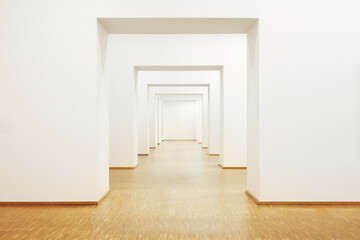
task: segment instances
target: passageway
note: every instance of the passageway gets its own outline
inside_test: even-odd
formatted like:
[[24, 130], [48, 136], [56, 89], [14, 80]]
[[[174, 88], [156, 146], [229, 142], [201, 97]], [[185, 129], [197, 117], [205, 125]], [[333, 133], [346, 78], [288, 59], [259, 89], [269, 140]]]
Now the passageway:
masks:
[[[140, 198], [134, 199], [136, 203], [147, 208], [147, 211], [151, 211], [152, 204], [163, 204], [166, 211], [170, 210], [174, 212], [183, 213], [187, 212], [191, 215], [191, 211], [204, 209], [204, 214], [217, 206], [221, 206], [224, 196], [229, 194], [233, 198], [246, 198], [244, 195], [246, 180], [246, 170], [223, 170], [218, 165], [218, 157], [208, 155], [206, 149], [202, 149], [200, 144], [195, 141], [164, 141], [155, 149], [151, 149], [149, 156], [145, 156], [139, 157], [139, 163], [136, 169], [132, 171], [123, 171], [111, 170], [110, 175], [110, 188], [112, 192], [133, 191], [131, 194], [139, 194]], [[171, 209], [166, 209], [166, 204], [172, 204]]]
[[[27, 238], [46, 239], [189, 239], [282, 239], [286, 236], [292, 236], [297, 239], [310, 239], [315, 236], [319, 239], [328, 239], [330, 235], [338, 239], [354, 239], [352, 234], [359, 234], [358, 221], [360, 214], [356, 207], [336, 207], [322, 206], [316, 207], [300, 206], [257, 206], [245, 193], [246, 170], [236, 169], [223, 169], [218, 166], [218, 157], [210, 157], [197, 141], [163, 141], [157, 149], [151, 150], [148, 157], [140, 157], [138, 168], [131, 170], [110, 170], [110, 194], [98, 207], [92, 206], [74, 206], [0, 207], [0, 239], [12, 239], [15, 231], [19, 239], [23, 236]], [[342, 231], [343, 225], [336, 222], [347, 222], [346, 233]], [[331, 224], [323, 224], [324, 219]]]

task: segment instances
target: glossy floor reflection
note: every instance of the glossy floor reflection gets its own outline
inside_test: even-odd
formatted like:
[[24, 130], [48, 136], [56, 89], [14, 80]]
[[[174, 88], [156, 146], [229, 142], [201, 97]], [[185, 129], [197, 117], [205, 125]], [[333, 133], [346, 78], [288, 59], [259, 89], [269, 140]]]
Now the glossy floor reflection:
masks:
[[244, 194], [246, 182], [246, 170], [224, 170], [218, 167], [218, 157], [209, 157], [199, 144], [189, 141], [170, 142], [163, 143], [147, 157], [140, 157], [138, 167], [134, 170], [110, 170], [111, 194], [98, 206], [14, 206], [0, 207], [0, 239], [320, 239], [360, 239], [360, 206], [258, 206]]

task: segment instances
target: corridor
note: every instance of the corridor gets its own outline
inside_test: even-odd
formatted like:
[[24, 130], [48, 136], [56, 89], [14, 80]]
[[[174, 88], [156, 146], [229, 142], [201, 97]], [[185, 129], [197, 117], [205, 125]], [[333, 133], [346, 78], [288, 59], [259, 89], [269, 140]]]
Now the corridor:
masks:
[[360, 239], [360, 206], [258, 206], [244, 193], [246, 182], [246, 170], [223, 170], [218, 165], [218, 157], [209, 157], [204, 149], [194, 141], [165, 141], [155, 150], [151, 150], [149, 157], [139, 157], [139, 166], [134, 170], [110, 170], [111, 194], [98, 206], [0, 206], [0, 239], [159, 239], [321, 239]]

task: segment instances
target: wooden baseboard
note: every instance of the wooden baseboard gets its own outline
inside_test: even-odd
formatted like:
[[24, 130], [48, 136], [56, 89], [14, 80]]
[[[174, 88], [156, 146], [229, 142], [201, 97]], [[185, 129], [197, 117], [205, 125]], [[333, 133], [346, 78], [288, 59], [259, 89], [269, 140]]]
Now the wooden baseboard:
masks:
[[149, 149], [156, 149], [156, 147], [149, 147]]
[[162, 141], [196, 141], [196, 139], [165, 139]]
[[260, 201], [256, 204], [261, 205], [338, 205], [342, 206], [349, 205], [360, 205], [360, 202], [353, 202], [341, 201], [337, 202], [329, 201]]
[[257, 204], [259, 204], [259, 200], [252, 194], [247, 190], [245, 190], [245, 193]]
[[109, 190], [97, 201], [68, 201], [70, 202], [62, 201], [56, 201], [52, 202], [46, 201], [24, 202], [0, 202], [0, 206], [19, 206], [24, 205], [28, 206], [51, 205], [56, 205], [60, 206], [69, 205], [98, 205], [110, 194], [110, 190]]
[[138, 156], [148, 156], [150, 154], [138, 154]]
[[19, 206], [24, 205], [28, 206], [49, 205], [56, 205], [60, 206], [69, 205], [98, 205], [98, 201], [80, 201], [70, 202], [56, 201], [52, 202], [46, 201], [35, 201], [33, 202], [0, 202], [0, 206]]
[[220, 156], [220, 154], [207, 154], [210, 156]]
[[110, 193], [110, 189], [98, 200], [98, 204], [100, 204]]
[[109, 167], [109, 170], [132, 170], [136, 168], [137, 166], [137, 165], [133, 167]]
[[350, 202], [344, 201], [335, 201], [337, 202], [331, 201], [259, 201], [252, 193], [247, 190], [245, 190], [245, 192], [256, 204], [261, 205], [344, 205], [342, 206], [349, 205], [360, 205], [360, 202], [348, 201]]
[[208, 147], [201, 147], [204, 149], [208, 149]]
[[219, 166], [223, 169], [247, 169], [247, 167], [225, 167], [220, 164], [217, 165]]

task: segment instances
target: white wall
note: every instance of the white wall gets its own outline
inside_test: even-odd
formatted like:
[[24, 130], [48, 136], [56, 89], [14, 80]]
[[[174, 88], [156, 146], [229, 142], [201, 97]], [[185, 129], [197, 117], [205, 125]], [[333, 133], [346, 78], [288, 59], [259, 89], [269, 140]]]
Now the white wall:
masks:
[[97, 201], [96, 164], [96, 140], [98, 123], [97, 116], [98, 107], [97, 72], [97, 20], [93, 17], [80, 17], [79, 13], [84, 5], [81, 1], [75, 3], [28, 1], [0, 1], [0, 177], [0, 201]]
[[[187, 101], [191, 100], [192, 101], [196, 101], [197, 108], [196, 123], [196, 140], [200, 143], [204, 146], [203, 141], [205, 135], [206, 139], [208, 135], [207, 133], [208, 129], [207, 127], [208, 125], [207, 121], [208, 109], [204, 112], [203, 105], [208, 106], [207, 101], [207, 95], [199, 94], [160, 94], [156, 96], [159, 98], [158, 111], [159, 116], [157, 119], [157, 125], [156, 123], [157, 129], [156, 129], [158, 140], [159, 145], [163, 139], [162, 130], [162, 103], [165, 101]], [[203, 97], [206, 96], [206, 99]], [[205, 102], [205, 104], [202, 103]]]
[[[0, 112], [0, 201], [50, 200], [96, 200], [96, 139], [97, 125], [96, 17], [260, 17], [259, 30], [258, 142], [259, 192], [257, 197], [261, 200], [293, 201], [297, 200], [360, 201], [360, 189], [353, 184], [359, 182], [360, 154], [360, 28], [359, 4], [357, 0], [349, 0], [343, 3], [336, 1], [239, 0], [207, 1], [205, 7], [202, 1], [114, 1], [105, 0], [87, 1], [4, 1], [0, 2]], [[242, 54], [229, 43], [226, 35], [210, 41], [204, 36], [195, 39], [174, 35], [170, 41], [153, 41], [154, 45], [147, 44], [152, 35], [146, 37], [138, 35], [136, 39], [124, 36], [123, 46], [117, 49], [119, 56], [118, 69], [109, 69], [109, 80], [119, 79], [123, 84], [111, 84], [113, 88], [122, 87], [125, 94], [114, 99], [120, 111], [124, 111], [124, 118], [116, 119], [129, 128], [119, 130], [127, 139], [118, 148], [124, 159], [129, 159], [132, 164], [136, 162], [136, 146], [133, 110], [135, 105], [132, 66], [139, 64], [222, 64], [222, 57]], [[235, 64], [230, 67], [224, 66], [224, 81], [235, 82], [239, 78], [229, 73], [240, 66], [237, 61], [231, 60]], [[132, 41], [135, 46], [127, 51], [127, 44]], [[220, 52], [210, 46], [223, 45]], [[193, 54], [179, 56], [177, 50]], [[137, 56], [141, 53], [144, 58], [136, 60], [131, 56]], [[223, 112], [230, 115], [230, 109]], [[233, 108], [239, 110], [240, 105]]]
[[[161, 109], [162, 100], [160, 99], [160, 95], [156, 95], [155, 97], [156, 97], [155, 115], [155, 140], [157, 145], [159, 145], [161, 142], [161, 127], [162, 107]], [[138, 141], [139, 143], [139, 140]]]
[[259, 69], [259, 55], [258, 22], [251, 27], [248, 33], [248, 47], [247, 76], [248, 80], [247, 85], [247, 154], [247, 190], [251, 192], [255, 196], [259, 199], [260, 195], [260, 177], [259, 138]]
[[196, 139], [196, 114], [197, 116], [196, 107], [196, 101], [163, 101], [163, 111], [162, 115], [163, 119], [163, 135], [165, 140], [170, 139]]
[[[260, 168], [260, 196], [261, 200], [336, 201], [360, 201], [360, 188], [353, 184], [360, 181], [359, 173], [360, 165], [360, 47], [360, 35], [359, 16], [353, 9], [359, 9], [359, 2], [351, 1], [341, 4], [321, 1], [311, 6], [303, 3], [292, 3], [283, 1], [283, 8], [288, 10], [279, 14], [288, 20], [280, 23], [279, 18], [265, 19], [260, 22], [259, 31], [260, 64], [259, 97], [259, 146]], [[279, 22], [275, 30], [271, 30], [270, 24]], [[281, 34], [274, 39], [267, 37], [277, 33]], [[306, 17], [299, 17], [300, 12], [306, 13]], [[337, 33], [341, 28], [341, 34]]]
[[108, 80], [104, 76], [104, 72], [107, 48], [108, 38], [108, 33], [101, 23], [98, 21], [98, 54], [97, 58], [98, 62], [98, 67], [97, 90], [98, 90], [97, 97], [97, 121], [98, 127], [97, 131], [96, 146], [97, 147], [96, 152], [96, 195], [99, 200], [109, 189], [109, 121], [109, 84]]
[[202, 105], [203, 100], [202, 98], [198, 100], [196, 100], [196, 113], [197, 111], [196, 118], [196, 140], [199, 142], [197, 143], [202, 143], [203, 135], [202, 137], [203, 121], [203, 103]]

